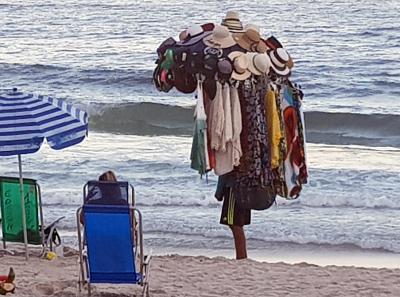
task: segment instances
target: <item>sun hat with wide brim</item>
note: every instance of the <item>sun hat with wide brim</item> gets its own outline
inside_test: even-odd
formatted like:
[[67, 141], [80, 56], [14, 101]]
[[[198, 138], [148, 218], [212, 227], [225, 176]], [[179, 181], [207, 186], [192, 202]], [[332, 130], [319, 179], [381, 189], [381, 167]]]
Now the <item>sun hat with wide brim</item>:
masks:
[[209, 35], [203, 38], [203, 43], [208, 46], [210, 47], [219, 48], [228, 48], [234, 46], [237, 42], [233, 39], [232, 35], [226, 27], [219, 25], [215, 25], [211, 35]]
[[237, 33], [244, 32], [242, 23], [239, 18], [239, 13], [235, 11], [228, 11], [224, 19], [222, 20], [221, 25], [227, 27], [229, 31], [233, 33]]
[[251, 24], [249, 24], [245, 26], [245, 32], [243, 33], [235, 33], [234, 32], [233, 37], [237, 44], [248, 51], [258, 52], [263, 53], [265, 53], [268, 49], [265, 43], [261, 41], [260, 29], [257, 25]]
[[248, 52], [246, 55], [249, 65], [248, 64], [248, 69], [252, 74], [257, 75], [268, 74], [270, 70], [271, 65], [271, 61], [269, 56], [265, 53]]
[[245, 53], [238, 51], [236, 51], [229, 54], [228, 57], [231, 61], [233, 66], [232, 76], [231, 77], [236, 80], [240, 81], [245, 80], [249, 77], [250, 77], [251, 73], [248, 69], [248, 60]]
[[290, 57], [286, 50], [282, 48], [278, 48], [269, 52], [269, 56], [271, 61], [271, 67], [277, 75], [284, 76], [288, 76], [290, 73], [290, 68], [288, 67], [288, 63], [290, 63]]
[[178, 42], [177, 41], [177, 45], [182, 46], [190, 46], [197, 43], [205, 37], [209, 35], [211, 35], [211, 31], [205, 31], [202, 26], [198, 25], [192, 25], [186, 30], [180, 33], [180, 38], [184, 39]]

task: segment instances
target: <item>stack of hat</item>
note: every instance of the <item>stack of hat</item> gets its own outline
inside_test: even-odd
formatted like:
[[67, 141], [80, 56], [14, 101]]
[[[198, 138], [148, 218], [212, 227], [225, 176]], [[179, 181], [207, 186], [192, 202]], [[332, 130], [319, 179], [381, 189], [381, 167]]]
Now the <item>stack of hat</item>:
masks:
[[163, 42], [157, 50], [158, 55], [157, 66], [153, 74], [153, 80], [158, 90], [168, 92], [173, 87], [184, 93], [194, 92], [197, 86], [197, 81], [200, 77], [205, 85], [205, 90], [212, 99], [214, 93], [216, 80], [224, 83], [233, 80], [242, 81], [252, 76], [265, 75], [272, 75], [280, 77], [288, 77], [293, 67], [293, 61], [288, 53], [276, 38], [272, 36], [266, 39], [262, 38], [259, 26], [252, 24], [242, 25], [237, 11], [228, 11], [220, 25], [211, 23], [190, 26], [179, 34], [179, 41], [169, 38]]

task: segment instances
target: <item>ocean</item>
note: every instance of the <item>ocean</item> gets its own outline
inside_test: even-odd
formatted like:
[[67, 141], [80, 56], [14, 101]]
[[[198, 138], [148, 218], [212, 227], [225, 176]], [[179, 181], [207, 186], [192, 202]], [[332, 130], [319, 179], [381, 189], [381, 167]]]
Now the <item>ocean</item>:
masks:
[[[222, 251], [233, 250], [233, 241], [229, 229], [219, 224], [220, 204], [214, 197], [217, 177], [211, 173], [206, 181], [191, 169], [189, 160], [193, 129], [192, 108], [195, 102], [192, 95], [185, 95], [175, 92], [159, 93], [151, 83], [157, 45], [170, 36], [177, 38], [179, 32], [194, 23], [220, 22], [228, 9], [238, 10], [244, 23], [258, 23], [264, 36], [274, 35], [283, 43], [295, 61], [292, 80], [300, 84], [305, 94], [304, 102], [307, 136], [310, 180], [296, 201], [278, 199], [277, 204], [265, 211], [253, 211], [251, 225], [245, 228], [250, 250], [263, 254], [289, 246], [300, 249], [311, 246], [324, 248], [345, 247], [362, 251], [377, 250], [387, 253], [400, 253], [400, 34], [400, 4], [397, 0], [363, 1], [282, 1], [188, 1], [159, 0], [131, 1], [76, 0], [22, 1], [9, 0], [0, 2], [0, 89], [12, 88], [65, 99], [86, 109], [90, 115], [89, 138], [79, 145], [60, 151], [53, 151], [45, 145], [37, 154], [23, 156], [24, 176], [38, 180], [41, 186], [46, 223], [65, 215], [59, 229], [65, 245], [77, 246], [75, 212], [82, 202], [82, 188], [87, 180], [96, 179], [104, 171], [113, 169], [120, 180], [128, 180], [135, 188], [137, 205], [143, 214], [146, 246], [158, 252], [188, 250]], [[17, 176], [17, 157], [0, 158], [0, 175]]]

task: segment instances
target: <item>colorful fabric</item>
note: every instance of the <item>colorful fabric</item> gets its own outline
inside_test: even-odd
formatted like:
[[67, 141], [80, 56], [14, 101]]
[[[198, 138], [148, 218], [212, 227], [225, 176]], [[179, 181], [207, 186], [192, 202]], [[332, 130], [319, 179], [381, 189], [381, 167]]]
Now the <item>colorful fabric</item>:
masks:
[[267, 90], [267, 84], [264, 76], [259, 76], [258, 81], [246, 80], [242, 86], [242, 90], [239, 94], [242, 107], [242, 115], [243, 129], [247, 131], [242, 136], [242, 145], [247, 149], [243, 149], [243, 154], [238, 167], [238, 182], [240, 187], [259, 187], [268, 186], [272, 179], [272, 175], [270, 165], [270, 155], [268, 139], [268, 133], [266, 125], [266, 119], [265, 114], [264, 101]]
[[265, 99], [265, 109], [267, 124], [270, 148], [271, 168], [275, 169], [279, 167], [281, 163], [280, 145], [283, 138], [283, 134], [281, 130], [281, 126], [277, 104], [276, 100], [275, 93], [271, 88], [267, 92]]
[[294, 199], [298, 197], [302, 188], [302, 184], [306, 183], [308, 174], [305, 159], [305, 147], [303, 126], [301, 120], [301, 111], [300, 106], [301, 102], [292, 88], [286, 85], [283, 85], [280, 94], [283, 122], [285, 129], [285, 143], [286, 147], [283, 164], [284, 182], [282, 183], [282, 187], [277, 187], [277, 193], [281, 196], [290, 199]]

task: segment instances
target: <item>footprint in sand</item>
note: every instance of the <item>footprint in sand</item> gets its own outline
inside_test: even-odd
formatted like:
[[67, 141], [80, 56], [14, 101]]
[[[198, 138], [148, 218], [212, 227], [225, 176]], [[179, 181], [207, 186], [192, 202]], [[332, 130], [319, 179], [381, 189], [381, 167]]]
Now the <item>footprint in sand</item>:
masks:
[[54, 293], [54, 287], [53, 289], [52, 285], [46, 284], [39, 284], [35, 286], [37, 292], [41, 294], [41, 296], [52, 296]]

